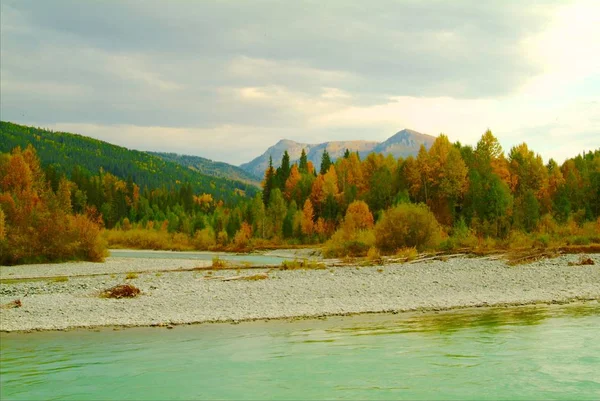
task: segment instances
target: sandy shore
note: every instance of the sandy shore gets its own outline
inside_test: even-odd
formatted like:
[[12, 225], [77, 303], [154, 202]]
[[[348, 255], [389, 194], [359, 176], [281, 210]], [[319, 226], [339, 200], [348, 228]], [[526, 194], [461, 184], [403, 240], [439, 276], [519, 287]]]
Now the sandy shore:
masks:
[[[562, 303], [583, 300], [600, 300], [600, 253], [591, 257], [597, 264], [590, 266], [568, 266], [568, 262], [578, 260], [578, 255], [568, 255], [511, 268], [501, 261], [468, 258], [368, 267], [339, 267], [322, 270], [303, 270], [285, 271], [274, 269], [214, 271], [211, 276], [201, 271], [177, 271], [202, 265], [198, 260], [110, 258], [103, 264], [85, 263], [0, 267], [0, 305], [21, 299], [21, 308], [0, 308], [0, 331], [57, 330], [80, 327], [168, 325], [208, 322], [324, 316], [374, 312], [398, 312], [420, 310], [436, 310], [480, 306], [519, 305], [538, 303]], [[98, 296], [103, 289], [129, 281], [142, 290], [142, 295], [133, 299], [106, 299]], [[253, 281], [236, 280], [223, 282], [222, 278], [267, 273], [268, 279]], [[126, 272], [141, 272], [137, 278], [125, 280]], [[52, 276], [69, 276], [68, 281], [52, 281]], [[31, 281], [7, 280], [27, 277], [38, 277]]]

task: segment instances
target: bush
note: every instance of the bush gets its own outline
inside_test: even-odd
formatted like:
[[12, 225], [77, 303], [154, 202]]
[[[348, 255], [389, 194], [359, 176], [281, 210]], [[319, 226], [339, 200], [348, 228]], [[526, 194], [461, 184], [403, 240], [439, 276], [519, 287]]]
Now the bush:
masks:
[[410, 261], [416, 259], [414, 258], [418, 257], [418, 252], [416, 248], [414, 247], [410, 247], [412, 248], [402, 248], [397, 250], [395, 256], [398, 258], [402, 259], [406, 259], [406, 261]]
[[213, 257], [212, 262], [212, 268], [215, 269], [224, 269], [228, 267], [228, 263], [226, 261], [222, 260], [217, 256], [218, 257]]
[[209, 228], [207, 228], [197, 231], [193, 239], [192, 243], [195, 249], [200, 250], [208, 250], [214, 247], [216, 244], [215, 236], [213, 230]]
[[350, 256], [354, 257], [366, 255], [369, 249], [375, 245], [375, 233], [371, 230], [361, 230], [350, 235], [342, 229], [340, 229], [334, 233], [330, 240], [325, 243], [323, 249], [323, 254], [327, 257], [341, 257]]
[[379, 251], [376, 247], [372, 247], [368, 250], [367, 255], [367, 261], [372, 264], [383, 265], [384, 261]]
[[435, 217], [426, 205], [401, 204], [383, 213], [382, 217], [375, 227], [375, 232], [376, 246], [385, 253], [392, 253], [400, 248], [409, 247], [414, 247], [420, 250], [434, 247], [440, 242], [441, 232], [441, 228]]

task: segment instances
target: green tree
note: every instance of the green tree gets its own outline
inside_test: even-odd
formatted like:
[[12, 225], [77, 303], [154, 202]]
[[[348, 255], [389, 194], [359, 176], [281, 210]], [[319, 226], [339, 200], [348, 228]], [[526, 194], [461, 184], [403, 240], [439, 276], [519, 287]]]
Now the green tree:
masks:
[[327, 150], [328, 149], [324, 149], [321, 162], [320, 173], [321, 175], [325, 175], [329, 170], [332, 165], [332, 162], [329, 154]]
[[302, 150], [299, 162], [299, 170], [301, 174], [307, 174], [308, 172], [308, 161], [306, 153], [304, 149], [302, 149]]
[[269, 160], [269, 165], [265, 173], [265, 177], [263, 183], [263, 201], [265, 206], [269, 205], [271, 193], [275, 186], [275, 173], [272, 161], [272, 156]]

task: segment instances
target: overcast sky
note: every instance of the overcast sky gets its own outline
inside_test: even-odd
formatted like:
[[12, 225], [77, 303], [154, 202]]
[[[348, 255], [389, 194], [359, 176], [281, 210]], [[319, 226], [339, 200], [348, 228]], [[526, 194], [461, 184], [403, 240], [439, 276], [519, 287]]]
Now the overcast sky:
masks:
[[136, 149], [186, 153], [239, 164], [255, 157], [283, 137], [303, 142], [349, 139], [383, 140], [405, 127], [433, 135], [445, 132], [451, 139], [474, 145], [486, 128], [491, 128], [506, 150], [524, 140], [546, 160], [551, 157], [560, 160], [600, 146], [600, 1], [377, 1], [163, 1], [1, 0], [1, 119], [79, 133]]

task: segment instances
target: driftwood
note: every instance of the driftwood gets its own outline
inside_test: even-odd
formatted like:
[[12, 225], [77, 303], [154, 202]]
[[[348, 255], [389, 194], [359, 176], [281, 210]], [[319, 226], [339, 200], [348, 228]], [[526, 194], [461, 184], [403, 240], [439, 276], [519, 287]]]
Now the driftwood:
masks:
[[16, 299], [16, 300], [10, 302], [6, 304], [1, 305], [2, 310], [3, 309], [7, 309], [18, 308], [22, 307], [22, 303], [20, 299]]

